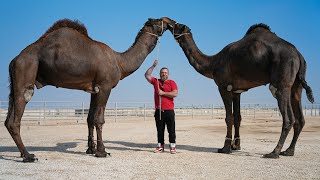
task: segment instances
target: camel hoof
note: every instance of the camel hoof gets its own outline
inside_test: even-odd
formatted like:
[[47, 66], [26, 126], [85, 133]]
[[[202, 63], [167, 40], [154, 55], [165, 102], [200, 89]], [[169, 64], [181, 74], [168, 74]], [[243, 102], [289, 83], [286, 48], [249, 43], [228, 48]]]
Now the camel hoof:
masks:
[[241, 149], [240, 145], [232, 145], [231, 149], [234, 150], [241, 150]]
[[38, 159], [34, 157], [36, 156], [34, 154], [30, 154], [24, 157], [23, 158], [23, 162], [26, 163], [31, 162], [38, 161]]
[[88, 148], [86, 152], [86, 154], [95, 154], [96, 153], [96, 149], [92, 148]]
[[231, 147], [232, 150], [241, 150], [240, 142], [240, 138], [234, 138], [236, 139], [232, 142]]
[[222, 149], [218, 149], [218, 153], [222, 153], [227, 154], [233, 153], [232, 152], [230, 147], [223, 147]]
[[279, 155], [286, 156], [294, 156], [294, 151], [287, 150], [279, 153], [281, 154]]
[[108, 155], [111, 156], [111, 154], [104, 151], [101, 152], [97, 151], [95, 155], [95, 157], [107, 157]]
[[279, 159], [277, 158], [279, 158], [279, 154], [277, 154], [273, 152], [268, 154], [263, 155], [263, 158]]

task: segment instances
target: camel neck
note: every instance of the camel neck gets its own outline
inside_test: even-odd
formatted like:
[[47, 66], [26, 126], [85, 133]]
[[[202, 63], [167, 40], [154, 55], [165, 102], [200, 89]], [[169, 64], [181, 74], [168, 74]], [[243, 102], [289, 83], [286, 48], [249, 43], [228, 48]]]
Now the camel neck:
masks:
[[183, 50], [191, 66], [192, 65], [196, 71], [205, 76], [209, 78], [213, 79], [213, 73], [212, 71], [213, 67], [216, 57], [214, 56], [208, 56], [202, 53], [200, 49], [197, 46], [193, 39], [193, 37], [191, 33], [185, 35], [180, 37], [178, 40], [178, 42], [180, 46]]
[[148, 54], [150, 54], [155, 47], [157, 42], [157, 37], [149, 34], [143, 31], [143, 28], [138, 34], [135, 41], [131, 47], [126, 51], [122, 53], [119, 53], [118, 64], [119, 65], [122, 72], [122, 76], [121, 79], [122, 79], [128, 76], [134, 72], [139, 68], [146, 58]]

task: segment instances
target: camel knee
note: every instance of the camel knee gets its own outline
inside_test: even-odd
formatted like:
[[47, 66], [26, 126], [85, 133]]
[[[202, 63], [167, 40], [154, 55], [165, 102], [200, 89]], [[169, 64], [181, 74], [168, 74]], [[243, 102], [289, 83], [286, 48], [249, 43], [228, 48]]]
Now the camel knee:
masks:
[[301, 121], [303, 122], [300, 122], [300, 125], [301, 129], [304, 127], [305, 123], [305, 121]]
[[94, 118], [94, 122], [92, 122], [96, 125], [102, 124], [102, 126], [105, 122], [104, 116], [99, 116]]
[[288, 130], [289, 130], [293, 127], [294, 123], [294, 121], [285, 123], [284, 122], [283, 129], [287, 131]]
[[295, 129], [302, 130], [305, 124], [305, 123], [303, 120], [302, 122], [296, 121], [293, 126], [294, 126]]
[[234, 123], [235, 128], [236, 127], [240, 127], [241, 121], [242, 120], [235, 120]]
[[233, 125], [234, 123], [234, 118], [225, 118], [225, 121], [227, 125]]
[[100, 119], [96, 120], [94, 124], [96, 125], [94, 126], [99, 126], [100, 125], [101, 126], [105, 124], [105, 121], [103, 117], [102, 119], [98, 118]]
[[9, 132], [13, 134], [17, 134], [19, 132], [17, 131], [20, 127], [20, 123], [14, 123], [11, 121], [8, 120], [4, 122], [5, 126]]
[[5, 127], [9, 130], [9, 126], [10, 126], [8, 121], [5, 121], [4, 123]]
[[4, 124], [7, 129], [9, 130], [13, 128], [13, 121], [9, 119], [7, 119]]
[[239, 114], [234, 114], [234, 123], [236, 124], [238, 121], [240, 123], [242, 119], [241, 115], [238, 113]]

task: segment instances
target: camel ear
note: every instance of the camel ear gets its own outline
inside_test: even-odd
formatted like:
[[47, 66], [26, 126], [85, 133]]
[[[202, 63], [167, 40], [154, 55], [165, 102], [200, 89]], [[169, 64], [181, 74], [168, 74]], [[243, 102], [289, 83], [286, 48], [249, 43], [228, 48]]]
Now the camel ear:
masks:
[[178, 27], [176, 28], [183, 29], [185, 25], [183, 24], [178, 23], [176, 26]]
[[185, 24], [184, 31], [187, 32], [191, 32], [191, 29], [187, 26]]
[[189, 27], [183, 24], [178, 24], [180, 25], [179, 28], [184, 32], [190, 32], [191, 30]]
[[149, 26], [151, 26], [157, 23], [158, 21], [158, 19], [148, 18], [148, 20], [145, 24]]
[[148, 18], [148, 20], [145, 24], [145, 25], [150, 26], [152, 25], [152, 19], [150, 18]]

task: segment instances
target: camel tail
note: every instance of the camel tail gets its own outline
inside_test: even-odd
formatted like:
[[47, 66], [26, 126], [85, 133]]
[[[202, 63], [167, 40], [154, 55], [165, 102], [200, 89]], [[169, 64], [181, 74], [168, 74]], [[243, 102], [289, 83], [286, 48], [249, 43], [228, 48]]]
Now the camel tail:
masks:
[[312, 103], [314, 103], [314, 99], [312, 90], [310, 86], [309, 87], [305, 79], [306, 69], [306, 62], [300, 53], [300, 68], [298, 73], [298, 77], [303, 87], [306, 91], [306, 93], [308, 100]]
[[10, 82], [9, 87], [10, 91], [8, 99], [9, 99], [9, 103], [8, 108], [7, 119], [6, 117], [7, 121], [10, 116], [13, 110], [14, 97], [13, 82], [12, 84], [14, 74], [13, 67], [13, 66], [15, 59], [11, 61], [9, 65], [9, 84]]
[[306, 81], [304, 80], [302, 80], [302, 85], [303, 87], [306, 91], [307, 96], [308, 100], [312, 103], [314, 103], [314, 99], [313, 94], [311, 87], [308, 86]]

